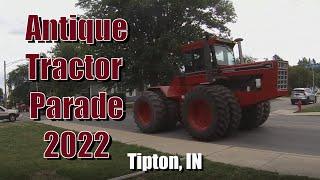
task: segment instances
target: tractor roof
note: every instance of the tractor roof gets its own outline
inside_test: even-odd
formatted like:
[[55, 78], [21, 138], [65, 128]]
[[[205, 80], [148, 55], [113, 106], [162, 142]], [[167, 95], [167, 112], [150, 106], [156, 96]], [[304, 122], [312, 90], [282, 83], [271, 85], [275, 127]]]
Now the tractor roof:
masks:
[[181, 51], [184, 53], [186, 53], [194, 50], [203, 48], [205, 45], [206, 41], [208, 41], [209, 45], [220, 44], [222, 44], [230, 46], [232, 49], [236, 43], [235, 41], [224, 39], [216, 37], [213, 37], [206, 40], [205, 39], [201, 40], [193, 41], [187, 44], [183, 45], [182, 46]]

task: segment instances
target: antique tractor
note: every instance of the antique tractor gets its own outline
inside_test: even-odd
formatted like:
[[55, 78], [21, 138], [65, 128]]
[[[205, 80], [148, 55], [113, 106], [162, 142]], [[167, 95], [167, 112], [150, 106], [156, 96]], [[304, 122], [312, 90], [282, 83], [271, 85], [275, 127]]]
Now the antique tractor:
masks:
[[[233, 41], [215, 37], [188, 43], [182, 46], [182, 51], [184, 55], [185, 64], [183, 68], [184, 73], [174, 78], [170, 84], [165, 86], [150, 87], [137, 99], [134, 105], [134, 114], [135, 122], [142, 132], [147, 133], [154, 133], [160, 131], [174, 128], [179, 120], [193, 137], [202, 140], [212, 140], [227, 136], [239, 129], [251, 129], [259, 127], [268, 119], [270, 111], [270, 100], [278, 97], [287, 95], [288, 91], [288, 62], [276, 60], [246, 63], [242, 56], [241, 39], [237, 39]], [[233, 47], [238, 43], [240, 62], [237, 63], [233, 52]]]

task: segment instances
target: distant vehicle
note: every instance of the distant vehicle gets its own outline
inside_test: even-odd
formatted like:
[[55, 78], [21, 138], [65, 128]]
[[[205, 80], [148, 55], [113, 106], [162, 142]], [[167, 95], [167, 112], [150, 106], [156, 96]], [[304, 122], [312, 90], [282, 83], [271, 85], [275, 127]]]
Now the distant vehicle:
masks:
[[0, 119], [8, 119], [12, 122], [16, 121], [16, 118], [20, 116], [18, 115], [20, 115], [18, 110], [12, 109], [6, 109], [5, 107], [1, 106], [0, 107]]
[[317, 102], [317, 97], [315, 93], [309, 88], [296, 88], [292, 90], [291, 97], [291, 101], [292, 105], [296, 104], [299, 101], [301, 101], [303, 105], [304, 104], [315, 103]]

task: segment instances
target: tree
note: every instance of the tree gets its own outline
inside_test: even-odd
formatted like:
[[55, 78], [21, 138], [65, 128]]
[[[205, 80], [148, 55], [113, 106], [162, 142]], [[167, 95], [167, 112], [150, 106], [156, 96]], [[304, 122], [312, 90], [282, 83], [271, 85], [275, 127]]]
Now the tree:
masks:
[[30, 83], [28, 80], [28, 65], [26, 64], [24, 65], [19, 65], [16, 69], [12, 71], [8, 74], [8, 78], [7, 83], [9, 91], [9, 95], [10, 105], [13, 106], [15, 102], [16, 103], [23, 103], [28, 104], [29, 100], [28, 92], [29, 93], [31, 88]]
[[311, 64], [311, 59], [309, 58], [304, 57], [298, 61], [298, 65], [301, 66], [307, 67], [308, 66]]
[[[89, 82], [85, 80], [80, 82], [74, 81], [54, 81], [50, 79], [49, 82], [46, 82], [41, 84], [42, 88], [40, 88], [44, 91], [48, 91], [46, 92], [50, 95], [53, 95], [61, 97], [66, 96], [72, 96], [78, 94], [82, 94], [82, 92], [89, 92]], [[59, 43], [52, 49], [53, 57], [63, 57], [69, 60], [74, 57], [78, 57], [83, 58], [86, 54], [90, 54], [94, 55], [95, 53], [90, 50], [92, 50], [89, 45], [87, 45], [79, 43]]]
[[141, 90], [147, 85], [155, 85], [159, 83], [168, 82], [174, 74], [179, 73], [179, 68], [182, 64], [181, 54], [179, 52], [181, 45], [190, 41], [202, 38], [209, 32], [215, 32], [218, 36], [229, 37], [230, 31], [226, 24], [235, 21], [236, 16], [232, 2], [229, 0], [199, 0], [195, 1], [191, 0], [182, 1], [170, 0], [128, 0], [124, 1], [112, 0], [104, 0], [100, 1], [94, 0], [79, 0], [77, 5], [86, 11], [85, 16], [91, 18], [109, 18], [114, 19], [120, 17], [128, 21], [130, 29], [130, 40], [125, 43], [98, 43], [92, 48], [96, 55], [102, 56], [119, 57], [124, 57], [126, 63], [123, 76], [122, 83], [126, 88], [131, 89], [137, 88]]
[[[289, 67], [289, 86], [291, 89], [295, 88], [312, 87], [312, 72], [311, 70], [304, 67], [304, 66], [299, 65], [297, 66]], [[315, 76], [315, 83], [316, 85], [320, 85], [320, 78], [319, 73], [316, 73]]]
[[3, 94], [3, 90], [4, 89], [0, 88], [0, 96], [3, 96], [4, 92]]

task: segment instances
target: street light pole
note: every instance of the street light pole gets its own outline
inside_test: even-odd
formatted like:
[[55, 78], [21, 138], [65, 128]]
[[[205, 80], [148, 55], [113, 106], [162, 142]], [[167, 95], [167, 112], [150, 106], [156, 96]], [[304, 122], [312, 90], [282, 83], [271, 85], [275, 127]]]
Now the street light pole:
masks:
[[314, 66], [312, 66], [313, 76], [313, 92], [315, 89], [315, 77], [314, 70]]
[[316, 64], [316, 62], [314, 58], [312, 61], [312, 65], [313, 79], [313, 92], [315, 89], [315, 75], [314, 68]]
[[6, 61], [4, 61], [4, 99], [3, 97], [4, 101], [4, 106], [7, 107], [7, 92], [6, 85], [7, 87], [6, 82]]

